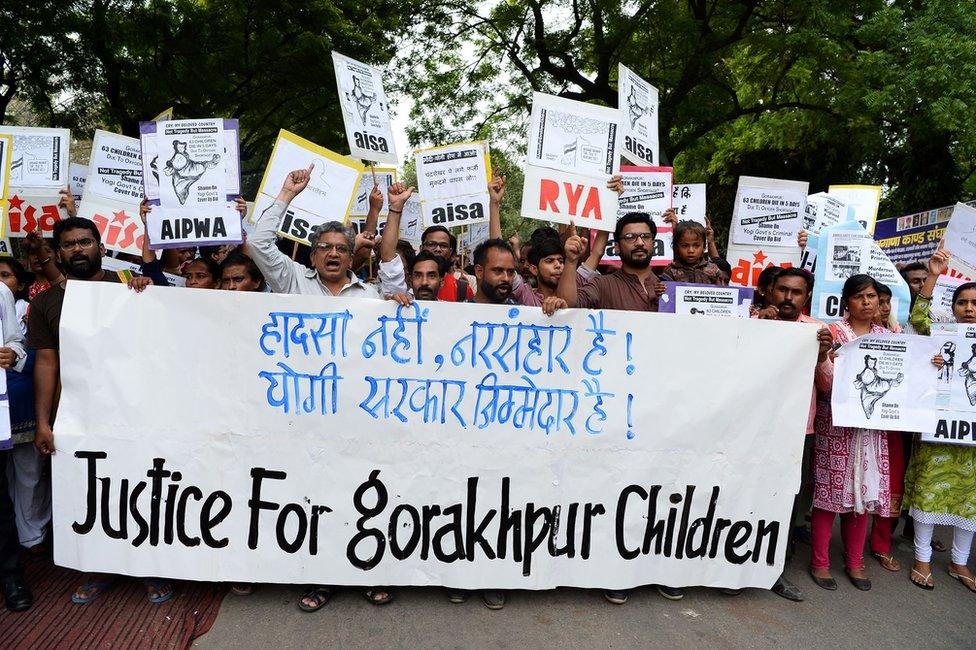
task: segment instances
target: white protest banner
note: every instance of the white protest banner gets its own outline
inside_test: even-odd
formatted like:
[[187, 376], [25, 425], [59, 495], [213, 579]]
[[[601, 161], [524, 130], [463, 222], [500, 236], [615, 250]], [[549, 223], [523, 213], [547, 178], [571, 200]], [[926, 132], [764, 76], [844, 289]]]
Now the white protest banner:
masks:
[[658, 165], [660, 160], [659, 149], [658, 110], [658, 90], [622, 64], [618, 64], [618, 106], [621, 113], [621, 129], [623, 133], [623, 144], [622, 155], [637, 165]]
[[937, 352], [937, 342], [930, 337], [896, 334], [873, 334], [862, 336], [840, 348], [834, 361], [834, 373], [831, 401], [833, 423], [838, 426], [912, 432], [933, 430], [936, 389], [934, 380], [937, 371], [930, 361]]
[[976, 274], [976, 209], [964, 203], [957, 203], [954, 207], [949, 221], [946, 227], [943, 239], [943, 247], [972, 274]]
[[140, 126], [144, 187], [145, 195], [154, 207], [147, 219], [146, 228], [152, 249], [241, 243], [243, 239], [240, 219], [233, 202], [239, 192], [239, 158], [236, 120], [210, 118], [191, 120], [168, 120], [160, 122], [141, 122]]
[[850, 216], [847, 204], [837, 197], [823, 192], [808, 195], [802, 228], [808, 232], [815, 235], [820, 233], [823, 228], [848, 220], [853, 215], [852, 210]]
[[718, 286], [664, 281], [665, 293], [659, 297], [659, 312], [679, 314], [749, 318], [754, 289], [731, 286]]
[[[87, 178], [88, 166], [77, 163], [70, 163], [69, 168], [69, 190], [76, 202], [76, 206], [81, 201], [83, 194], [85, 183]], [[141, 177], [141, 167], [140, 169], [140, 179]]]
[[743, 287], [757, 287], [759, 275], [767, 268], [772, 267], [788, 268], [800, 266], [801, 250], [798, 246], [788, 247], [758, 246], [748, 246], [729, 243], [727, 253], [727, 260], [732, 268], [730, 284]]
[[388, 208], [388, 188], [397, 182], [398, 177], [397, 170], [393, 168], [376, 167], [369, 169], [368, 173], [362, 174], [349, 215], [351, 218], [367, 216], [369, 211], [369, 197], [375, 184], [383, 196], [383, 204], [380, 210], [380, 216], [386, 215]]
[[[810, 402], [810, 383], [817, 355], [816, 326], [765, 321], [671, 316], [621, 311], [564, 310], [549, 319], [538, 308], [430, 302], [401, 307], [390, 301], [236, 292], [176, 291], [152, 286], [140, 294], [106, 283], [69, 281], [61, 319], [61, 399], [56, 430], [58, 453], [53, 457], [55, 562], [79, 570], [200, 580], [358, 585], [445, 585], [461, 588], [631, 587], [650, 583], [769, 588], [782, 572]], [[703, 396], [692, 417], [682, 407], [690, 384]], [[218, 386], [234, 399], [218, 399], [200, 386]], [[776, 377], [776, 399], [755, 399], [769, 389], [770, 377]], [[679, 342], [672, 345], [632, 345], [638, 339]], [[186, 381], [186, 358], [194, 359], [194, 381]], [[127, 400], [118, 400], [118, 382], [125, 382]], [[542, 341], [542, 345], [512, 345], [512, 340]]]
[[62, 188], [68, 185], [68, 174], [70, 133], [69, 129], [23, 127], [0, 125], [0, 135], [11, 135], [13, 139], [10, 185], [18, 190], [46, 188], [54, 191], [54, 195]]
[[910, 301], [910, 292], [904, 279], [883, 251], [858, 221], [846, 221], [823, 229], [818, 237], [814, 288], [811, 308], [812, 316], [825, 322], [833, 322], [843, 317], [843, 306], [840, 299], [845, 281], [855, 274], [867, 274], [892, 289], [891, 309], [899, 323], [907, 323]]
[[629, 212], [644, 212], [649, 214], [658, 228], [670, 226], [661, 217], [672, 205], [673, 167], [639, 166], [621, 166], [620, 171], [624, 192], [619, 198], [618, 218]]
[[533, 98], [527, 153], [527, 165], [605, 180], [619, 171], [620, 136], [619, 131], [619, 112], [614, 109], [535, 92]]
[[417, 185], [424, 221], [432, 225], [442, 225], [446, 227], [460, 226], [487, 222], [489, 218], [489, 196], [487, 190], [492, 174], [488, 144], [483, 141], [461, 143], [418, 150], [415, 155]]
[[861, 224], [867, 232], [873, 235], [876, 223], [881, 194], [881, 186], [855, 185], [830, 185], [827, 193], [846, 203], [853, 212], [853, 218]]
[[7, 215], [9, 203], [8, 196], [11, 164], [13, 151], [12, 150], [13, 136], [8, 135], [0, 135], [0, 238], [4, 237], [7, 230]]
[[334, 52], [332, 56], [339, 99], [351, 154], [354, 158], [396, 165], [399, 161], [396, 153], [389, 112], [389, 107], [384, 91], [381, 72], [376, 68]]
[[338, 154], [287, 131], [281, 129], [260, 185], [250, 219], [252, 223], [273, 203], [286, 177], [290, 172], [312, 166], [311, 178], [306, 188], [290, 202], [279, 228], [278, 235], [308, 245], [308, 237], [312, 227], [331, 221], [345, 221], [352, 208], [365, 166], [345, 156]]
[[141, 255], [145, 230], [138, 214], [143, 193], [141, 148], [140, 140], [101, 130], [96, 130], [94, 136], [81, 203], [78, 207], [78, 216], [93, 221], [100, 233], [102, 243], [108, 250], [135, 255]]
[[616, 222], [618, 194], [605, 186], [610, 177], [619, 171], [619, 110], [534, 92], [524, 179], [521, 212], [524, 217], [562, 223], [573, 221], [581, 227], [612, 231]]
[[706, 184], [673, 184], [672, 199], [672, 205], [679, 220], [693, 220], [705, 225], [706, 221]]
[[780, 246], [795, 245], [805, 211], [808, 183], [746, 176], [740, 176], [730, 229], [730, 242], [743, 245]]

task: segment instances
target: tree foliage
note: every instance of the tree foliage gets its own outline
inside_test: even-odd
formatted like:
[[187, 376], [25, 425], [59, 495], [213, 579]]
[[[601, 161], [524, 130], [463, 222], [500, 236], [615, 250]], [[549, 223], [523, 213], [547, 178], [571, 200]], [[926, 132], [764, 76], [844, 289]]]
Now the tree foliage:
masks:
[[883, 217], [952, 203], [976, 190], [976, 121], [969, 116], [976, 101], [976, 5], [966, 0], [651, 0], [639, 2], [561, 0], [451, 1], [428, 4], [421, 13], [425, 19], [405, 59], [413, 64], [408, 84], [415, 98], [411, 138], [443, 141], [476, 135], [523, 147], [532, 90], [615, 106], [617, 66], [622, 61], [660, 89], [660, 137], [662, 156], [674, 164], [678, 181], [709, 183], [709, 206], [720, 233], [726, 229], [737, 177], [744, 174], [810, 180], [812, 193], [832, 183], [870, 183], [884, 186]]

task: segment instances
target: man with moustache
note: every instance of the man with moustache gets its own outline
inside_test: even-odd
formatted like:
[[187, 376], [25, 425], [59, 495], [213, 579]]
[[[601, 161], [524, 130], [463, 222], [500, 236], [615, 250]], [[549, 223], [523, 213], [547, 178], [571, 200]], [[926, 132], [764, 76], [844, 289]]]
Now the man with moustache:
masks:
[[[830, 332], [823, 323], [803, 313], [804, 308], [810, 300], [813, 286], [813, 278], [809, 272], [798, 268], [785, 268], [778, 272], [766, 296], [767, 306], [755, 314], [754, 318], [792, 322], [811, 323], [820, 325], [817, 336], [821, 348], [815, 373], [829, 372], [826, 362], [833, 343]], [[794, 546], [793, 534], [803, 523], [803, 516], [812, 503], [812, 479], [810, 475], [816, 401], [816, 394], [813, 388], [801, 470], [801, 487], [794, 503], [790, 542], [787, 548], [787, 562], [792, 557]], [[802, 591], [781, 574], [772, 588], [773, 592], [784, 598], [798, 602], [804, 599]]]
[[[84, 218], [70, 217], [56, 223], [53, 232], [53, 240], [65, 277], [40, 294], [32, 301], [29, 313], [28, 332], [30, 346], [36, 350], [34, 373], [36, 424], [35, 444], [41, 453], [52, 454], [55, 450], [52, 421], [56, 406], [56, 395], [59, 384], [60, 361], [59, 323], [68, 280], [85, 281], [123, 282], [119, 274], [102, 270], [102, 260], [105, 250], [100, 241], [100, 234], [94, 222]], [[93, 575], [72, 596], [72, 602], [81, 606], [94, 600], [112, 585], [117, 577], [108, 575]], [[174, 591], [169, 581], [164, 579], [145, 578], [144, 583], [148, 598], [152, 604], [159, 604], [172, 598]], [[153, 283], [148, 277], [134, 277], [127, 285], [138, 292]]]
[[442, 258], [436, 256], [428, 251], [421, 251], [414, 259], [409, 271], [409, 280], [414, 299], [426, 301], [437, 301], [448, 269], [448, 262]]

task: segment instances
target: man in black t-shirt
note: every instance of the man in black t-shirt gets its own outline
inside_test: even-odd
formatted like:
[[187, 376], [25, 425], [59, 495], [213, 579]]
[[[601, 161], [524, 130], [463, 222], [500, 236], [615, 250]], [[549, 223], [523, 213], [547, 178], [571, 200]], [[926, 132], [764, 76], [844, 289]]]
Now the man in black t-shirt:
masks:
[[[36, 350], [34, 374], [35, 392], [36, 428], [35, 444], [43, 454], [52, 454], [55, 450], [52, 423], [59, 383], [60, 367], [59, 325], [67, 281], [90, 281], [123, 282], [119, 274], [102, 269], [102, 257], [105, 253], [96, 224], [86, 218], [71, 217], [56, 223], [54, 227], [54, 243], [61, 267], [66, 277], [35, 297], [31, 304], [28, 323], [28, 340], [30, 347]], [[77, 604], [87, 604], [109, 588], [117, 577], [107, 575], [90, 576], [71, 598]], [[150, 602], [163, 603], [174, 595], [172, 587], [167, 580], [146, 579], [146, 587]], [[152, 283], [149, 278], [137, 277], [128, 282], [130, 288], [140, 291]]]

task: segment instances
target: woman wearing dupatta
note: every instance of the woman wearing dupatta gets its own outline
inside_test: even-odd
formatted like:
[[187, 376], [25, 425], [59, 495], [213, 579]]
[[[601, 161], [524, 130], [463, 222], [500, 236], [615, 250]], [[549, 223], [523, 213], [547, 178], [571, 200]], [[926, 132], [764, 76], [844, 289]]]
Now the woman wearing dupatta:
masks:
[[[864, 571], [863, 554], [870, 515], [877, 514], [888, 517], [892, 510], [892, 498], [889, 479], [889, 452], [887, 431], [833, 426], [830, 402], [833, 380], [833, 363], [826, 372], [818, 372], [816, 379], [818, 398], [814, 448], [814, 497], [811, 533], [812, 541], [811, 576], [818, 585], [827, 590], [836, 590], [837, 585], [830, 573], [829, 548], [835, 515], [841, 515], [841, 533], [845, 550], [845, 572], [854, 586], [865, 591], [872, 587]], [[863, 335], [889, 333], [887, 329], [872, 322], [878, 313], [879, 297], [878, 283], [868, 275], [858, 274], [849, 278], [844, 285], [841, 301], [846, 310], [846, 318], [828, 326], [836, 344], [845, 344]]]

